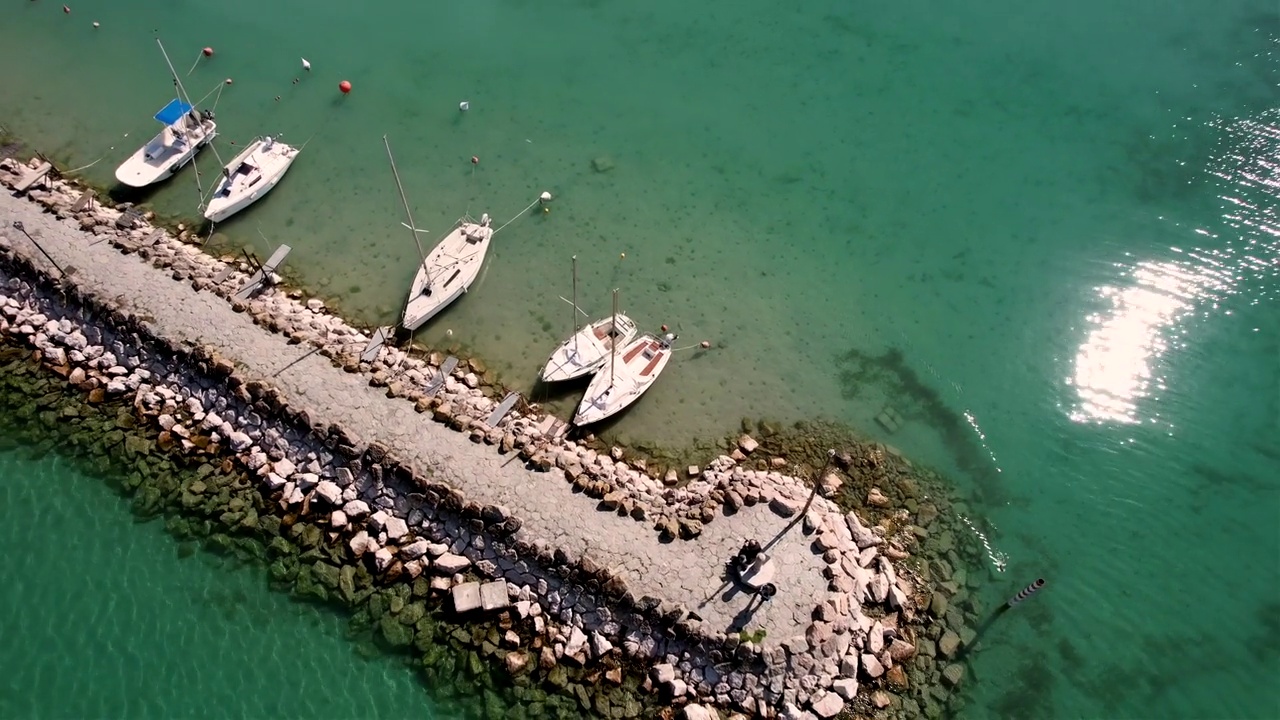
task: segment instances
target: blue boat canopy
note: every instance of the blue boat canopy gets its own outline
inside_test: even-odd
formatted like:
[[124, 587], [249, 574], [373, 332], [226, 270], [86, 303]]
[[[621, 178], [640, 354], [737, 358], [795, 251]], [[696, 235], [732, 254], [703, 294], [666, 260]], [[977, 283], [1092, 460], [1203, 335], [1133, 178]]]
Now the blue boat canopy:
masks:
[[157, 113], [154, 118], [165, 125], [172, 125], [180, 119], [187, 113], [192, 110], [192, 106], [175, 98]]

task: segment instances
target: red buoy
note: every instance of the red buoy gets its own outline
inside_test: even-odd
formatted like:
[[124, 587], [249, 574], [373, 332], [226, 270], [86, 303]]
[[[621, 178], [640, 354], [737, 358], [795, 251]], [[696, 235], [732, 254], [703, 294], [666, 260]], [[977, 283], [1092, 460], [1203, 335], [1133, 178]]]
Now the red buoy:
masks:
[[668, 327], [665, 323], [661, 327], [661, 331], [665, 333], [666, 332], [668, 332]]
[[203, 48], [202, 52], [205, 57], [210, 57], [214, 55], [214, 50], [210, 47], [207, 46]]
[[348, 94], [352, 89], [352, 85], [350, 81], [344, 80], [339, 83], [339, 90], [344, 94]]
[[479, 160], [478, 156], [472, 156], [471, 158], [471, 162], [473, 165], [477, 165], [479, 161]]

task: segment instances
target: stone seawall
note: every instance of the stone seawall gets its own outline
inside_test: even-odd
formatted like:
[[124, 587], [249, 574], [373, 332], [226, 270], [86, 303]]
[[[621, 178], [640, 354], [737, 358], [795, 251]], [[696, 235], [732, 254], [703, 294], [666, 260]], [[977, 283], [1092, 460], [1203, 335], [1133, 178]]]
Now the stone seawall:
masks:
[[[571, 666], [618, 677], [626, 666], [639, 668], [662, 699], [695, 718], [708, 704], [765, 717], [884, 712], [941, 714], [942, 686], [959, 684], [964, 666], [932, 661], [955, 653], [971, 613], [951, 618], [927, 570], [908, 556], [932, 521], [892, 507], [880, 491], [868, 495], [872, 522], [816, 496], [797, 477], [742, 467], [755, 442], [744, 437], [733, 454], [717, 458], [679, 489], [627, 462], [624, 449], [602, 454], [551, 431], [554, 425], [530, 406], [511, 413], [493, 428], [484, 421], [496, 402], [484, 393], [479, 366], [463, 366], [434, 397], [426, 392], [441, 358], [420, 359], [386, 346], [372, 364], [358, 361], [369, 336], [324, 311], [323, 302], [271, 288], [246, 304], [226, 300], [247, 277], [247, 267], [212, 258], [167, 233], [154, 242], [151, 227], [121, 227], [119, 208], [68, 212], [80, 190], [60, 182], [31, 196], [62, 218], [30, 215], [37, 205], [7, 197], [0, 207], [25, 217], [28, 229], [62, 267], [76, 267], [63, 279], [22, 235], [6, 229], [1, 238], [9, 269], [0, 330], [36, 349], [44, 363], [95, 399], [126, 398], [171, 451], [220, 458], [240, 469], [289, 528], [342, 540], [343, 562], [322, 561], [297, 574], [337, 582], [336, 592], [353, 598], [355, 578], [368, 576], [370, 586], [410, 585], [450, 599], [465, 613], [484, 598], [514, 619], [503, 660], [514, 674]], [[761, 540], [778, 563], [777, 596], [762, 605], [721, 578], [723, 565], [749, 537]], [[841, 467], [883, 469], [897, 460], [874, 449], [841, 458]], [[401, 623], [388, 623], [388, 641], [408, 645]], [[503, 593], [479, 592], [471, 576], [496, 584]], [[12, 183], [16, 169], [0, 164], [0, 180]], [[901, 694], [910, 686], [912, 697], [897, 705], [886, 689]], [[945, 633], [926, 608], [954, 627]]]

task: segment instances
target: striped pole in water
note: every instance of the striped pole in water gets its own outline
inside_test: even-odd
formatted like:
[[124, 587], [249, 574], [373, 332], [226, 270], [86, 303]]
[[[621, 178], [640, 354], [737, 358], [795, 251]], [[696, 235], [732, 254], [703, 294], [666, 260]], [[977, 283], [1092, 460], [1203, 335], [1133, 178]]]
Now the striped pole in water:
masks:
[[1011, 608], [1028, 598], [1044, 587], [1046, 581], [1042, 578], [1038, 578], [1032, 583], [1026, 587], [1007, 601], [1007, 607]]
[[978, 627], [972, 639], [962, 647], [956, 657], [956, 661], [963, 661], [968, 654], [978, 643], [981, 638], [1002, 615], [1043, 588], [1046, 582], [1043, 578], [1038, 578], [1002, 605], [997, 608], [991, 616], [982, 625]]

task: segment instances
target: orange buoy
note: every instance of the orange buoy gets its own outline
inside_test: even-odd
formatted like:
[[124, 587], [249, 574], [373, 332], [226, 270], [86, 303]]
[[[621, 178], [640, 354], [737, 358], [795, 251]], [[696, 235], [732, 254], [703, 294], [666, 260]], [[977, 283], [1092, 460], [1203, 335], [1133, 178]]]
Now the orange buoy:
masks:
[[352, 89], [352, 85], [350, 81], [344, 80], [339, 83], [339, 90], [344, 94], [348, 94]]
[[479, 160], [478, 156], [472, 156], [471, 158], [471, 162], [473, 165], [477, 165], [479, 161]]
[[202, 53], [205, 57], [209, 57], [213, 56], [214, 52], [213, 48], [207, 46], [203, 48]]

